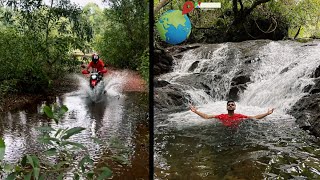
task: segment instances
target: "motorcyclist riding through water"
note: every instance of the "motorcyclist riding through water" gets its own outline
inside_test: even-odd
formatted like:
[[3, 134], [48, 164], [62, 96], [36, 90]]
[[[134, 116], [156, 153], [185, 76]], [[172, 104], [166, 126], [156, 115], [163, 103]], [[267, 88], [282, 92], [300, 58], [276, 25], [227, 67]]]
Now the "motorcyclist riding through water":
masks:
[[[101, 59], [100, 59], [98, 54], [94, 53], [92, 56], [92, 60], [88, 65], [86, 69], [87, 70], [83, 70], [82, 74], [89, 74], [89, 69], [92, 68], [92, 72], [94, 72], [98, 73], [98, 83], [101, 79], [102, 81], [103, 74], [107, 73], [107, 70], [105, 68], [106, 66]], [[90, 83], [91, 87], [93, 88], [95, 85], [92, 86]], [[84, 68], [83, 64], [82, 67]], [[91, 77], [90, 80], [91, 82]]]
[[103, 74], [107, 72], [107, 70], [103, 67], [106, 67], [102, 60], [100, 59], [98, 54], [94, 53], [92, 56], [92, 60], [87, 67], [87, 72], [91, 66], [91, 68], [95, 68], [99, 74], [103, 75]]

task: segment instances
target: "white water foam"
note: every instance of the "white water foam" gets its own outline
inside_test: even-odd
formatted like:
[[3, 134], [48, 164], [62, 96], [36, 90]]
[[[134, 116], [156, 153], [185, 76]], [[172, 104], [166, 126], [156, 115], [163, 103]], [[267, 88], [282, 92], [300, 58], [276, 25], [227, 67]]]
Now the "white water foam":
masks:
[[[103, 77], [103, 81], [100, 81], [94, 89], [91, 89], [89, 85], [89, 78], [77, 75], [76, 76], [78, 79], [80, 83], [80, 89], [84, 97], [91, 99], [91, 101], [96, 102], [98, 102], [102, 100], [105, 96], [109, 98], [115, 98], [113, 97], [119, 98], [123, 96], [122, 94], [122, 90], [127, 74], [122, 72], [113, 72], [112, 74], [108, 74]], [[106, 92], [104, 95], [104, 91]]]
[[[297, 101], [306, 94], [303, 90], [305, 86], [314, 84], [313, 79], [309, 77], [315, 69], [320, 65], [320, 50], [319, 46], [313, 47], [302, 47], [295, 45], [289, 45], [276, 42], [271, 42], [260, 50], [259, 54], [264, 57], [261, 61], [260, 68], [253, 72], [251, 76], [253, 83], [249, 84], [247, 88], [240, 98], [240, 102], [246, 105], [251, 105], [261, 107], [274, 107], [284, 112], [289, 109]], [[285, 67], [288, 70], [285, 72]]]

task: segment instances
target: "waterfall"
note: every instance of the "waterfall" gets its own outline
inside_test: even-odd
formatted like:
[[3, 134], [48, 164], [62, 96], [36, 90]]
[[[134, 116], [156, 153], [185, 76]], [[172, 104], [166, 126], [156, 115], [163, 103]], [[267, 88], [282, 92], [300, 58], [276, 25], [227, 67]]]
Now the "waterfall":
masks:
[[[184, 179], [191, 176], [195, 179], [221, 179], [230, 178], [239, 179], [243, 174], [247, 175], [247, 179], [255, 179], [259, 174], [259, 179], [286, 178], [292, 178], [319, 179], [319, 154], [317, 154], [319, 147], [314, 137], [309, 134], [312, 129], [319, 129], [318, 122], [319, 96], [318, 92], [320, 77], [317, 77], [320, 69], [320, 41], [316, 40], [306, 44], [290, 41], [254, 40], [236, 43], [206, 44], [178, 55], [174, 62], [173, 71], [155, 78], [159, 82], [155, 89], [156, 94], [155, 99], [155, 165], [159, 170], [156, 174], [164, 175], [165, 179]], [[275, 108], [274, 112], [261, 119], [244, 119], [236, 128], [225, 127], [217, 118], [207, 119], [202, 118], [196, 113], [192, 112], [188, 105], [192, 104], [198, 111], [208, 115], [227, 114], [226, 103], [230, 99], [236, 99], [236, 106], [235, 113], [251, 116], [268, 113], [268, 108]], [[308, 127], [308, 119], [315, 120], [309, 131], [304, 131], [299, 127]], [[307, 119], [313, 111], [316, 118]], [[291, 112], [297, 112], [298, 117]], [[188, 174], [191, 168], [193, 173]], [[182, 153], [186, 158], [181, 158]]]
[[275, 42], [271, 42], [259, 50], [259, 55], [264, 57], [260, 64], [258, 69], [252, 73], [251, 78], [253, 82], [249, 84], [245, 92], [241, 96], [240, 101], [242, 104], [251, 105], [262, 107], [274, 107], [286, 111], [297, 101], [307, 93], [302, 92], [305, 86], [315, 84], [310, 76], [320, 64], [320, 46], [302, 47], [298, 44], [287, 44]]
[[207, 104], [218, 101], [226, 101], [232, 84], [232, 79], [243, 72], [250, 73], [250, 82], [246, 82], [244, 90], [239, 93], [239, 103], [243, 105], [259, 107], [263, 108], [274, 107], [283, 111], [287, 110], [300, 98], [306, 94], [303, 92], [305, 87], [313, 84], [313, 79], [309, 77], [320, 64], [320, 48], [319, 43], [315, 46], [303, 46], [299, 43], [288, 41], [281, 41], [277, 42], [267, 41], [249, 41], [240, 43], [229, 43], [210, 45], [204, 45], [200, 48], [191, 50], [185, 53], [181, 59], [175, 59], [174, 63], [173, 72], [162, 75], [159, 78], [179, 87], [183, 93], [188, 102], [197, 105]]

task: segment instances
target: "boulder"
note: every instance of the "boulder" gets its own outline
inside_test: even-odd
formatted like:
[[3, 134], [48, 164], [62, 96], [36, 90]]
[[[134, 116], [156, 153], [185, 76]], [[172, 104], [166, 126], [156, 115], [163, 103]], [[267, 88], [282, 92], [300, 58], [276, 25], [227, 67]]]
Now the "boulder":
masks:
[[163, 87], [171, 83], [168, 82], [163, 80], [155, 80], [154, 83], [154, 87]]
[[165, 73], [167, 73], [171, 71], [172, 67], [171, 67], [173, 63], [173, 57], [163, 50], [159, 50], [157, 49], [155, 50], [154, 51], [154, 56], [153, 61], [154, 59], [154, 65], [153, 69], [154, 71], [154, 75], [159, 75]]
[[314, 72], [311, 77], [314, 78], [316, 78], [320, 77], [320, 65], [319, 65]]
[[188, 70], [188, 72], [191, 72], [195, 70], [193, 69], [196, 69], [198, 67], [199, 61], [195, 61], [190, 67]]
[[315, 136], [320, 136], [320, 129], [319, 125], [320, 121], [319, 115], [320, 117], [320, 94], [318, 93], [316, 94], [310, 94], [303, 97], [297, 102], [293, 105], [289, 112], [289, 114], [290, 114], [296, 118], [296, 121], [301, 128], [310, 130], [312, 134], [317, 135]]

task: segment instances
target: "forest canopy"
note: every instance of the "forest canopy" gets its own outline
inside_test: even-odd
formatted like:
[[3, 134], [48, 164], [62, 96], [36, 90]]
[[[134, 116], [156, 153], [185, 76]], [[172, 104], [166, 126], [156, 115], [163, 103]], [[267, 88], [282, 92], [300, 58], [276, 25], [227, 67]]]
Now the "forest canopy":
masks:
[[4, 95], [12, 92], [26, 92], [28, 93], [43, 92], [52, 86], [52, 81], [63, 77], [64, 74], [79, 71], [79, 65], [82, 59], [78, 59], [72, 54], [76, 49], [80, 50], [83, 54], [95, 52], [98, 52], [106, 64], [119, 68], [125, 68], [137, 70], [147, 79], [149, 71], [148, 52], [149, 41], [148, 34], [148, 1], [141, 2], [137, 0], [128, 2], [120, 0], [112, 0], [108, 1], [108, 8], [102, 9], [94, 3], [89, 3], [82, 8], [68, 0], [51, 0], [45, 3], [43, 0], [1, 0], [0, 3], [0, 73], [0, 95]]
[[[188, 15], [192, 24], [192, 31], [187, 43], [198, 42], [207, 42], [212, 43], [230, 41], [240, 41], [252, 39], [270, 39], [275, 40], [305, 38], [320, 38], [320, 0], [220, 0], [218, 1], [204, 1], [207, 2], [221, 2], [221, 8], [212, 10], [195, 9], [190, 13]], [[154, 4], [155, 22], [160, 16], [160, 15], [170, 9], [182, 9], [185, 0], [155, 0]], [[158, 34], [155, 41], [159, 41]]]

